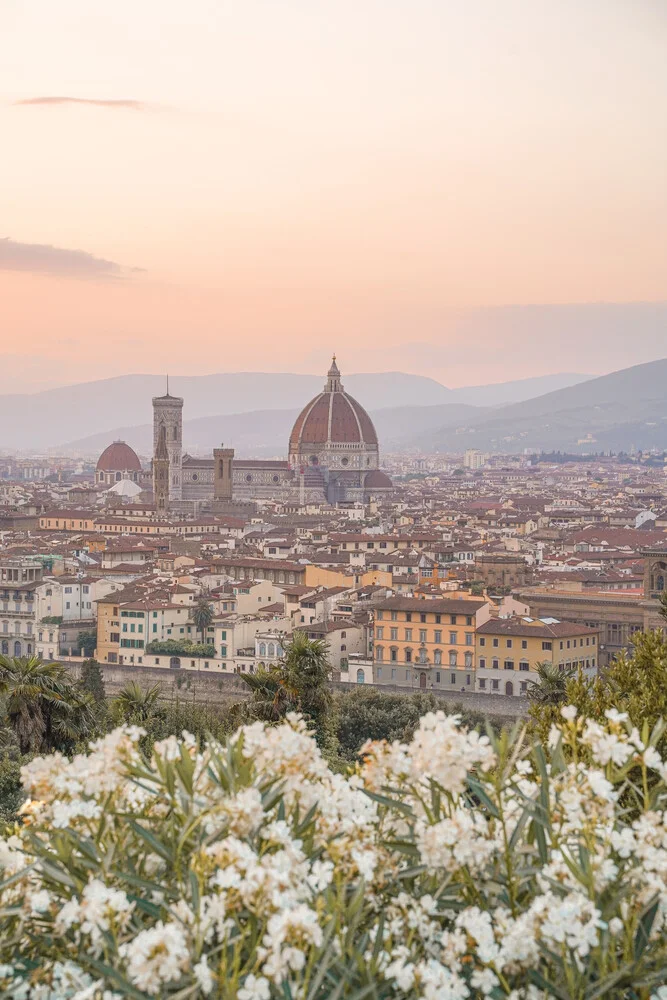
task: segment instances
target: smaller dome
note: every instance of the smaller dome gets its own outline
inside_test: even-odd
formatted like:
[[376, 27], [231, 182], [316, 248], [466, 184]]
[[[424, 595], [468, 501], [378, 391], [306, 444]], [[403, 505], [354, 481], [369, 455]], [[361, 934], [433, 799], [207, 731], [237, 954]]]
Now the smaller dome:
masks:
[[381, 470], [377, 469], [367, 473], [364, 482], [364, 489], [384, 489], [393, 488], [393, 484], [389, 476]]
[[97, 471], [110, 472], [141, 472], [142, 469], [140, 460], [135, 452], [128, 444], [123, 441], [115, 441], [105, 449], [99, 458], [96, 467]]
[[113, 485], [106, 493], [109, 494], [113, 493], [118, 496], [121, 497], [133, 499], [142, 492], [141, 486], [129, 479], [123, 479]]

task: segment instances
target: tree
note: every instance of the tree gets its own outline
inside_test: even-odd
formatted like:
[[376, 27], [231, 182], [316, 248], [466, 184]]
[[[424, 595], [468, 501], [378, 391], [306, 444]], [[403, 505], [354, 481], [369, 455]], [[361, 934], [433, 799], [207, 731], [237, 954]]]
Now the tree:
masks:
[[81, 670], [80, 682], [83, 689], [89, 693], [96, 704], [101, 705], [105, 704], [106, 700], [106, 694], [102, 672], [99, 664], [96, 660], [91, 658], [84, 661]]
[[240, 674], [243, 680], [253, 692], [249, 708], [256, 717], [269, 721], [276, 721], [292, 710], [301, 712], [320, 728], [331, 708], [333, 698], [329, 686], [332, 670], [328, 660], [328, 645], [324, 639], [310, 640], [304, 631], [296, 631], [291, 641], [284, 645], [285, 656], [280, 664], [253, 674]]
[[[566, 677], [560, 701], [534, 700], [529, 712], [532, 730], [542, 741], [546, 740], [551, 724], [560, 721], [560, 708], [564, 704], [572, 704], [577, 708], [579, 716], [605, 723], [605, 712], [612, 709], [627, 713], [630, 723], [641, 731], [646, 722], [650, 731], [659, 719], [667, 719], [667, 638], [660, 630], [634, 634], [632, 655], [622, 652], [599, 677], [587, 678], [580, 672]], [[667, 752], [667, 732], [657, 748], [664, 756]]]
[[112, 711], [115, 718], [127, 722], [144, 722], [160, 712], [157, 705], [161, 690], [160, 683], [144, 689], [135, 681], [130, 681], [118, 694], [112, 705]]
[[664, 591], [660, 598], [659, 605], [660, 603], [659, 613], [663, 619], [667, 622], [667, 591]]
[[97, 634], [95, 630], [83, 630], [78, 633], [77, 640], [77, 646], [83, 653], [87, 657], [91, 657], [94, 655], [97, 645]]
[[195, 605], [192, 612], [192, 618], [193, 622], [200, 633], [202, 645], [206, 644], [207, 632], [213, 621], [214, 617], [214, 611], [212, 606], [206, 597], [202, 596], [198, 600]]
[[367, 687], [361, 686], [351, 691], [338, 694], [335, 700], [335, 731], [339, 744], [340, 754], [350, 762], [356, 759], [360, 749], [367, 740], [408, 741], [412, 738], [422, 716], [429, 712], [443, 710], [448, 714], [461, 715], [464, 727], [472, 728], [486, 724], [483, 714], [468, 711], [462, 705], [443, 701], [431, 693], [416, 692], [411, 694], [390, 693]]
[[567, 702], [567, 694], [566, 689], [568, 680], [573, 677], [576, 672], [572, 667], [561, 670], [558, 666], [547, 661], [536, 664], [537, 681], [529, 681], [527, 691], [528, 700], [535, 704], [559, 707]]
[[38, 753], [58, 749], [66, 751], [91, 733], [96, 723], [90, 697], [73, 682], [64, 666], [56, 663], [45, 663], [36, 656], [25, 658], [0, 656], [0, 696], [5, 704], [5, 713], [9, 726], [16, 736], [21, 753]]

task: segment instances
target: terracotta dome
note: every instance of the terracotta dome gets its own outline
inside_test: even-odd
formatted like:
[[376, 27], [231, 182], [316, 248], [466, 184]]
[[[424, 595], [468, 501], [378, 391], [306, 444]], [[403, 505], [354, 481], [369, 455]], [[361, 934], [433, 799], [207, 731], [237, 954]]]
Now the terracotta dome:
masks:
[[334, 359], [328, 373], [325, 389], [307, 404], [298, 417], [293, 427], [289, 443], [290, 455], [299, 452], [302, 447], [324, 446], [328, 443], [339, 444], [366, 445], [377, 448], [378, 442], [377, 435], [371, 419], [363, 407], [355, 399], [345, 392], [340, 382], [340, 372]]
[[385, 489], [392, 488], [393, 484], [389, 476], [377, 468], [366, 475], [364, 483], [365, 488], [370, 489]]
[[98, 459], [96, 468], [98, 472], [141, 472], [142, 469], [140, 460], [135, 452], [128, 444], [123, 441], [115, 441], [105, 449]]

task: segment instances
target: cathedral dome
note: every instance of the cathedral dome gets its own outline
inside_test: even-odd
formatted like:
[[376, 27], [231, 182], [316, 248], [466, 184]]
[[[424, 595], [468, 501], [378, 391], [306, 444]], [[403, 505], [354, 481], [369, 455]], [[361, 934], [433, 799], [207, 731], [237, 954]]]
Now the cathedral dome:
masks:
[[115, 441], [107, 447], [99, 457], [96, 468], [98, 472], [141, 472], [142, 469], [140, 460], [135, 452], [128, 444], [123, 441]]
[[303, 450], [316, 450], [333, 446], [349, 445], [356, 449], [363, 448], [378, 449], [377, 435], [371, 419], [361, 404], [344, 391], [340, 378], [340, 373], [334, 357], [324, 390], [308, 403], [295, 422], [290, 436], [289, 449], [290, 455], [296, 455]]

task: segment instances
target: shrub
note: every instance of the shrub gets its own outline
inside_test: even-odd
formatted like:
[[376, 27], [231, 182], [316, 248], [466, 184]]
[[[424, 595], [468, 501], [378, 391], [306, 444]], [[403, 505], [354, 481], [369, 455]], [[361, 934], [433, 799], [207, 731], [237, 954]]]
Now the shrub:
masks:
[[195, 643], [190, 640], [170, 640], [161, 641], [157, 640], [149, 643], [146, 647], [146, 653], [151, 653], [155, 655], [179, 656], [198, 658], [214, 658], [216, 654], [214, 644], [209, 644]]
[[[637, 734], [620, 713], [610, 711], [604, 725], [577, 720], [569, 706], [550, 735], [551, 763], [540, 747], [526, 748], [520, 733], [482, 736], [440, 712], [424, 716], [410, 743], [375, 743], [352, 776], [331, 773], [304, 722], [294, 715], [275, 728], [258, 721], [202, 751], [188, 734], [157, 743], [149, 760], [138, 750], [142, 730], [124, 726], [92, 745], [90, 754], [68, 762], [58, 755], [32, 760], [21, 772], [30, 801], [23, 807], [25, 825], [0, 846], [0, 961], [7, 995], [25, 995], [26, 980], [53, 988], [52, 997], [100, 998], [104, 989], [129, 998], [206, 995], [237, 1000], [363, 998], [466, 998], [648, 998], [667, 976], [667, 812], [662, 810], [667, 766], [654, 749], [664, 727]], [[642, 816], [631, 826], [616, 803], [634, 766], [645, 779], [633, 793]], [[592, 756], [592, 766], [579, 762], [583, 750]], [[648, 790], [649, 771], [659, 780]]]

